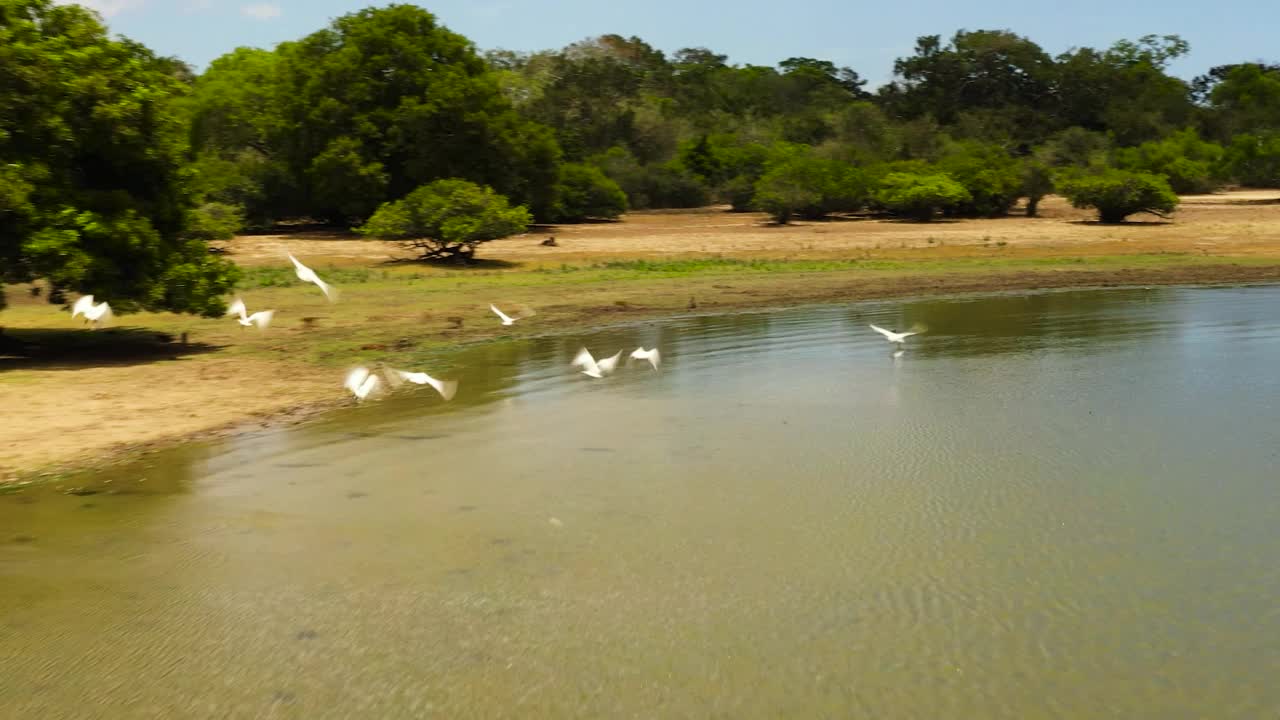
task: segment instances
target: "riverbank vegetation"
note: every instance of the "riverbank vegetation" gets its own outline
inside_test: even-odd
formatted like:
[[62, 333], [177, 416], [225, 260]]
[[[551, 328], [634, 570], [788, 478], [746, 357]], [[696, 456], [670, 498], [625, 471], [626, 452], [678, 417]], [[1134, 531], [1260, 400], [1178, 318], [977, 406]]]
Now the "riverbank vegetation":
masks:
[[629, 209], [684, 208], [724, 202], [739, 210], [765, 210], [778, 223], [858, 212], [925, 220], [1004, 216], [1019, 202], [1033, 215], [1039, 199], [1057, 188], [1110, 224], [1142, 211], [1165, 216], [1177, 207], [1175, 192], [1206, 192], [1227, 185], [1280, 186], [1280, 66], [1252, 61], [1212, 67], [1190, 82], [1168, 74], [1169, 63], [1191, 49], [1178, 35], [1150, 35], [1100, 48], [1078, 47], [1053, 57], [1029, 38], [998, 28], [919, 37], [912, 53], [896, 60], [892, 81], [872, 91], [857, 71], [819, 58], [780, 58], [776, 66], [741, 65], [707, 47], [688, 47], [667, 55], [638, 38], [610, 34], [539, 53], [481, 50], [420, 7], [399, 3], [343, 15], [312, 34], [270, 49], [236, 48], [198, 74], [178, 58], [159, 57], [136, 42], [111, 37], [91, 10], [47, 0], [1, 0], [0, 19], [0, 255], [5, 283], [48, 280], [54, 303], [75, 292], [108, 297], [118, 312], [148, 309], [216, 315], [236, 281], [235, 267], [206, 251], [209, 239], [298, 219], [345, 227], [387, 228], [369, 221], [377, 210], [439, 180], [465, 180], [501, 197], [539, 223], [611, 220]]

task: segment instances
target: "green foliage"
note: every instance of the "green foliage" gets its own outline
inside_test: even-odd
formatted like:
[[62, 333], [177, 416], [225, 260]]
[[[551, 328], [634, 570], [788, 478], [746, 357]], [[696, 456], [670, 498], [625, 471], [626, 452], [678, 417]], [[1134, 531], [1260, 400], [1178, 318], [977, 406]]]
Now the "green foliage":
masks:
[[1163, 176], [1113, 169], [1107, 169], [1090, 173], [1070, 173], [1058, 180], [1058, 189], [1076, 208], [1095, 208], [1098, 212], [1100, 221], [1106, 223], [1121, 223], [1130, 215], [1146, 212], [1164, 218], [1176, 209], [1179, 200]]
[[1222, 173], [1243, 185], [1255, 187], [1280, 187], [1280, 131], [1255, 135], [1249, 134], [1235, 136], [1225, 152], [1221, 165]]
[[1049, 138], [1038, 154], [1047, 165], [1054, 168], [1086, 168], [1104, 165], [1110, 142], [1104, 134], [1087, 130], [1081, 127], [1071, 127], [1057, 133]]
[[461, 179], [445, 179], [435, 181], [413, 191], [403, 199], [382, 205], [358, 232], [368, 237], [404, 241], [408, 246], [422, 251], [422, 258], [453, 257], [464, 260], [471, 259], [478, 244], [524, 232], [533, 219], [524, 206], [511, 207], [507, 199], [492, 190]]
[[820, 218], [832, 212], [850, 212], [860, 210], [865, 204], [865, 190], [860, 176], [855, 168], [839, 161], [824, 159], [807, 153], [781, 160], [772, 166], [755, 184], [754, 204], [772, 216], [778, 223], [787, 224], [793, 215], [813, 219]]
[[1017, 161], [997, 146], [973, 142], [956, 143], [935, 165], [936, 171], [945, 173], [965, 188], [970, 198], [949, 208], [949, 214], [964, 216], [995, 217], [1006, 214], [1022, 193], [1022, 174]]
[[937, 213], [972, 201], [970, 194], [961, 184], [945, 174], [923, 174], [892, 172], [880, 179], [875, 195], [877, 203], [894, 214], [920, 221], [931, 221]]
[[[283, 43], [273, 51], [239, 50], [215, 61], [197, 83], [191, 105], [193, 142], [199, 152], [232, 161], [243, 180], [214, 186], [255, 186], [263, 201], [246, 203], [251, 215], [275, 218], [302, 215], [353, 223], [362, 219], [381, 203], [437, 178], [460, 177], [491, 186], [547, 217], [554, 213], [560, 151], [552, 132], [520, 116], [503, 93], [498, 76], [465, 38], [440, 26], [432, 14], [412, 5], [395, 4], [340, 16], [327, 27], [296, 42]], [[261, 159], [261, 165], [239, 164], [250, 150]]]
[[190, 212], [184, 235], [187, 239], [204, 241], [232, 239], [246, 225], [243, 209], [238, 206], [215, 202], [209, 202], [196, 207]]
[[0, 0], [0, 282], [21, 282], [43, 277], [52, 285], [51, 300], [60, 300], [67, 292], [90, 293], [110, 302], [116, 311], [127, 312], [141, 308], [217, 315], [223, 308], [221, 296], [234, 285], [237, 270], [228, 263], [210, 255], [204, 243], [183, 238], [194, 196], [187, 182], [185, 130], [179, 104], [187, 89], [176, 62], [159, 58], [135, 42], [111, 40], [97, 18], [77, 5], [55, 5], [48, 0]]
[[339, 137], [331, 142], [328, 147], [311, 161], [307, 176], [311, 190], [312, 211], [317, 217], [339, 223], [356, 221], [369, 216], [379, 205], [387, 193], [388, 177], [382, 162], [365, 158], [366, 152], [359, 141], [349, 137]]
[[626, 195], [629, 206], [634, 209], [702, 207], [710, 202], [710, 190], [701, 180], [675, 161], [662, 164], [643, 165], [628, 150], [619, 146], [591, 158], [590, 162], [621, 187]]
[[1028, 158], [1021, 161], [1020, 172], [1020, 195], [1027, 198], [1026, 215], [1033, 218], [1037, 215], [1038, 205], [1043, 197], [1054, 192], [1055, 188], [1052, 169], [1040, 159], [1034, 158]]
[[556, 219], [562, 222], [579, 222], [590, 219], [615, 219], [627, 210], [627, 197], [620, 187], [600, 170], [594, 166], [579, 164], [566, 164], [561, 167], [559, 206]]
[[1227, 130], [1232, 133], [1255, 133], [1280, 130], [1280, 66], [1266, 66], [1253, 63], [1235, 65], [1225, 73], [1222, 79], [1210, 92], [1209, 99], [1214, 111], [1222, 118]]
[[1164, 139], [1145, 143], [1136, 147], [1117, 149], [1114, 154], [1115, 165], [1119, 168], [1165, 176], [1174, 191], [1180, 193], [1203, 193], [1213, 191], [1218, 185], [1215, 171], [1222, 159], [1224, 149], [1219, 145], [1202, 140], [1194, 129], [1188, 128]]

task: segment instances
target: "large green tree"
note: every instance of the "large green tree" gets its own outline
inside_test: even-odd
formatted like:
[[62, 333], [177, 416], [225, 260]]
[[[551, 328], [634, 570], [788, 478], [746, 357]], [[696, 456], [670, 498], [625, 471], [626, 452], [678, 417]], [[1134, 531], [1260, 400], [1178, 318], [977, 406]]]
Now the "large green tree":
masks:
[[194, 202], [185, 168], [186, 138], [177, 101], [187, 90], [180, 63], [156, 56], [138, 43], [123, 39], [112, 40], [96, 16], [78, 5], [55, 5], [51, 0], [0, 0], [0, 281], [12, 283], [43, 279], [51, 285], [50, 300], [59, 301], [69, 292], [94, 294], [122, 313], [142, 308], [217, 315], [224, 309], [222, 296], [235, 284], [235, 267], [210, 255], [204, 242], [184, 233]]
[[266, 57], [259, 51], [238, 51], [213, 63], [197, 85], [193, 128], [198, 149], [243, 162], [246, 155], [265, 166], [262, 190], [276, 217], [301, 214], [342, 222], [359, 221], [386, 200], [397, 198], [437, 178], [457, 177], [488, 185], [546, 218], [554, 212], [560, 150], [551, 131], [520, 116], [503, 90], [502, 78], [476, 51], [471, 41], [441, 26], [432, 14], [414, 5], [396, 4], [340, 16], [327, 27], [296, 42], [284, 43]]

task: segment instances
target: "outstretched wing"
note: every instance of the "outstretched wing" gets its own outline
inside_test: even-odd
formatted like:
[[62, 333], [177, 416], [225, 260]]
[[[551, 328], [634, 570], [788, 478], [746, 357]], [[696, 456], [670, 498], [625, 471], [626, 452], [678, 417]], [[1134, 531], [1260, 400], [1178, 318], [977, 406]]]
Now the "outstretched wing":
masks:
[[246, 319], [246, 307], [241, 298], [237, 298], [229, 305], [225, 315], [234, 315], [238, 314], [242, 319]]
[[73, 318], [80, 314], [84, 313], [86, 314], [89, 309], [93, 307], [94, 295], [85, 295], [76, 300], [73, 306]]
[[458, 385], [457, 381], [443, 381], [427, 376], [427, 384], [431, 385], [442, 397], [445, 401], [449, 401], [454, 397]]
[[589, 373], [599, 374], [600, 370], [600, 366], [584, 346], [574, 358], [571, 363], [572, 366], [581, 366]]
[[490, 307], [492, 311], [501, 319], [504, 324], [510, 324], [515, 321], [510, 317], [505, 314], [500, 310], [493, 304], [491, 304]]
[[896, 334], [892, 332], [873, 324], [868, 327], [879, 333], [889, 340], [893, 340], [895, 338]]
[[[268, 327], [275, 312], [269, 309], [268, 311], [260, 311], [248, 316], [246, 321], [257, 325], [260, 329], [264, 329]], [[243, 317], [243, 308], [241, 312]]]
[[618, 361], [621, 356], [623, 351], [619, 350], [615, 355], [597, 362], [598, 368], [601, 372], [612, 372], [616, 367]]
[[347, 375], [343, 386], [355, 393], [359, 395], [361, 386], [370, 375], [368, 369], [362, 367], [358, 367], [351, 370]]

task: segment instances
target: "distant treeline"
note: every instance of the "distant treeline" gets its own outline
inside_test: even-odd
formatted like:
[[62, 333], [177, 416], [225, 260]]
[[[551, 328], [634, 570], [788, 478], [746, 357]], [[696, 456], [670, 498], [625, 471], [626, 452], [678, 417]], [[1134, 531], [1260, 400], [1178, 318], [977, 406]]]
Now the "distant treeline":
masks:
[[1211, 68], [1190, 83], [1167, 74], [1168, 63], [1190, 49], [1178, 36], [1147, 36], [1102, 49], [1077, 48], [1053, 57], [1030, 40], [1000, 29], [920, 37], [913, 54], [895, 61], [893, 81], [871, 93], [857, 71], [815, 58], [785, 58], [775, 67], [739, 65], [706, 48], [686, 48], [667, 56], [637, 38], [608, 35], [544, 52], [481, 51], [418, 6], [399, 4], [347, 14], [307, 37], [266, 50], [241, 47], [215, 60], [203, 74], [129, 40], [112, 40], [88, 11], [43, 0], [0, 0], [0, 256], [7, 281], [46, 276], [58, 287], [111, 289], [144, 305], [213, 313], [234, 271], [203, 254], [198, 244], [242, 228], [298, 217], [359, 227], [384, 205], [436, 180], [456, 178], [490, 187], [544, 223], [616, 217], [627, 208], [693, 207], [715, 202], [769, 211], [777, 220], [870, 210], [917, 218], [1001, 215], [1025, 197], [1028, 211], [1055, 189], [1110, 221], [1138, 211], [1164, 213], [1177, 204], [1173, 192], [1204, 192], [1226, 184], [1280, 187], [1280, 66], [1248, 62]]

